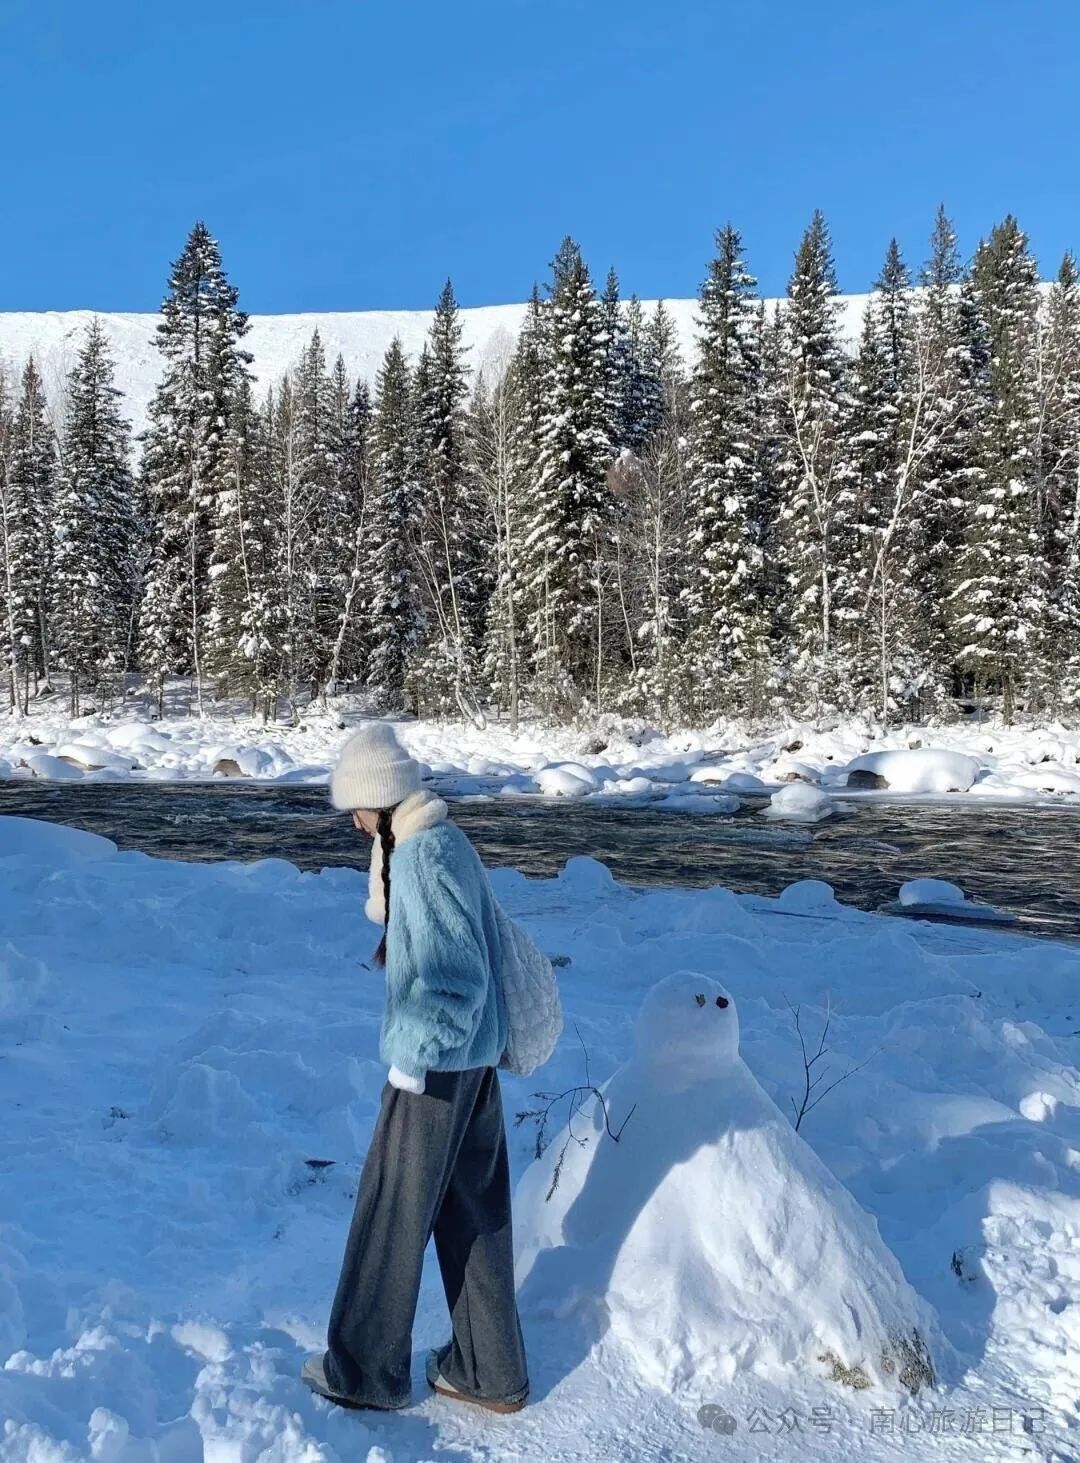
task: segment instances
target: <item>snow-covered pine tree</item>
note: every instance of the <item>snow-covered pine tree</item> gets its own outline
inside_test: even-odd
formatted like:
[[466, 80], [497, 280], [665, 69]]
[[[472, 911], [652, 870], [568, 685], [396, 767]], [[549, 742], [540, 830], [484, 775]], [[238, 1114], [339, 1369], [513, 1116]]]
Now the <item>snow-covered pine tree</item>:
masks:
[[482, 720], [476, 682], [486, 606], [490, 588], [488, 521], [467, 456], [467, 378], [460, 317], [452, 286], [448, 279], [437, 304], [428, 343], [417, 369], [417, 474], [420, 509], [414, 531], [414, 552], [430, 608], [427, 635], [410, 668], [418, 706], [440, 715], [456, 713], [473, 721]]
[[207, 624], [207, 667], [225, 694], [248, 697], [252, 711], [265, 721], [276, 713], [281, 669], [281, 602], [277, 593], [278, 559], [277, 530], [280, 524], [272, 482], [268, 415], [260, 414], [253, 403], [250, 382], [243, 381], [232, 405], [223, 461], [227, 474], [214, 502], [212, 560], [214, 571], [211, 608]]
[[148, 570], [141, 622], [144, 667], [162, 698], [165, 678], [168, 673], [191, 674], [201, 710], [204, 637], [210, 602], [209, 551], [214, 499], [227, 479], [226, 444], [233, 406], [251, 358], [239, 345], [247, 329], [247, 316], [237, 308], [237, 289], [228, 283], [218, 245], [201, 221], [192, 230], [180, 257], [173, 266], [155, 342], [165, 361], [164, 373], [151, 402], [141, 468], [143, 489], [152, 517], [153, 553]]
[[633, 369], [628, 324], [622, 303], [619, 281], [615, 268], [610, 267], [600, 301], [600, 309], [603, 326], [603, 383], [607, 434], [613, 453], [626, 449], [633, 450], [634, 425], [632, 396], [634, 392]]
[[844, 616], [844, 605], [851, 603], [846, 577], [850, 563], [851, 473], [846, 457], [844, 431], [848, 404], [847, 369], [837, 325], [837, 286], [827, 225], [822, 214], [816, 211], [796, 254], [783, 321], [783, 358], [779, 382], [781, 438], [777, 460], [781, 497], [780, 516], [787, 596], [787, 704], [815, 712], [843, 698], [849, 625]]
[[730, 714], [747, 710], [750, 686], [761, 676], [755, 665], [761, 646], [756, 633], [760, 608], [753, 599], [759, 566], [750, 513], [757, 497], [754, 409], [759, 368], [756, 353], [756, 282], [745, 267], [741, 237], [730, 223], [716, 233], [716, 250], [699, 293], [698, 354], [690, 384], [690, 432], [687, 492], [687, 583], [684, 594], [689, 636], [687, 650], [696, 667], [697, 714], [720, 709]]
[[53, 548], [53, 522], [57, 467], [56, 441], [48, 419], [43, 381], [32, 357], [23, 371], [20, 392], [7, 434], [4, 470], [0, 482], [0, 547], [3, 557], [3, 590], [8, 690], [13, 711], [25, 715], [42, 678], [48, 679], [51, 642], [49, 617]]
[[315, 574], [312, 562], [318, 504], [311, 474], [305, 470], [300, 411], [293, 374], [288, 372], [268, 398], [263, 417], [268, 418], [268, 470], [276, 563], [272, 588], [274, 621], [280, 625], [280, 668], [281, 690], [295, 719], [299, 701], [311, 685], [310, 672], [314, 657], [309, 643], [314, 623]]
[[79, 716], [86, 693], [113, 694], [120, 685], [127, 661], [139, 556], [137, 507], [130, 463], [130, 429], [120, 410], [121, 392], [114, 386], [114, 364], [101, 322], [92, 320], [67, 381], [67, 409], [56, 494], [54, 567], [52, 587], [53, 619], [57, 665], [68, 673], [71, 714]]
[[1048, 580], [1050, 613], [1046, 650], [1046, 701], [1054, 712], [1074, 711], [1080, 703], [1080, 280], [1073, 255], [1067, 252], [1047, 296], [1040, 320], [1038, 363], [1039, 411], [1037, 441], [1038, 484], [1037, 497], [1041, 542]]
[[550, 343], [538, 288], [534, 284], [526, 314], [505, 377], [489, 398], [482, 393], [474, 417], [473, 461], [496, 528], [497, 572], [485, 622], [482, 681], [516, 723], [523, 692], [532, 672], [527, 624], [528, 613], [526, 540], [530, 524], [532, 494], [538, 475], [539, 444], [545, 409], [545, 389]]
[[685, 435], [689, 428], [689, 395], [686, 371], [680, 352], [677, 329], [664, 300], [659, 300], [646, 326], [643, 347], [643, 365], [647, 380], [660, 382], [660, 395], [656, 416], [647, 416], [649, 437], [661, 427], [663, 418], [680, 434]]
[[761, 670], [760, 678], [750, 686], [749, 712], [758, 718], [779, 707], [778, 689], [786, 655], [788, 606], [782, 544], [781, 506], [783, 495], [781, 456], [784, 441], [784, 400], [781, 388], [787, 361], [781, 306], [778, 301], [770, 311], [760, 302], [756, 322], [758, 374], [757, 396], [752, 410], [756, 428], [755, 499], [749, 512], [756, 549], [757, 570], [753, 591], [759, 617], [755, 630], [762, 647], [758, 659]]
[[594, 709], [602, 709], [605, 680], [620, 627], [610, 604], [610, 551], [614, 501], [605, 477], [613, 456], [608, 430], [603, 311], [577, 244], [567, 237], [552, 264], [553, 280], [544, 316], [547, 327], [546, 378], [524, 570], [529, 594], [529, 630], [539, 697], [546, 712], [568, 708], [591, 696]]
[[926, 446], [927, 407], [918, 373], [909, 273], [893, 238], [865, 311], [859, 347], [852, 373], [849, 427], [854, 499], [851, 572], [847, 575], [850, 658], [850, 705], [875, 708], [884, 723], [896, 707], [910, 713], [927, 675], [926, 639], [921, 626], [922, 593], [919, 579], [923, 556], [919, 469]]
[[513, 361], [490, 392], [482, 371], [477, 377], [469, 410], [468, 427], [469, 465], [485, 508], [488, 541], [493, 545], [492, 587], [485, 618], [481, 679], [489, 695], [509, 713], [511, 729], [517, 730], [521, 702], [523, 671], [519, 613], [520, 590], [518, 583], [523, 521], [522, 506], [514, 493], [515, 402], [515, 367]]
[[367, 559], [371, 584], [366, 631], [369, 648], [366, 683], [376, 703], [386, 710], [401, 709], [405, 703], [407, 669], [421, 630], [419, 587], [408, 529], [417, 511], [415, 400], [412, 381], [400, 340], [395, 338], [388, 350], [378, 374], [372, 428], [368, 486], [370, 550]]
[[304, 495], [311, 505], [307, 539], [302, 548], [310, 584], [308, 607], [310, 622], [303, 630], [303, 656], [297, 667], [298, 677], [308, 683], [313, 698], [326, 681], [333, 653], [341, 605], [351, 564], [349, 510], [343, 494], [343, 455], [346, 445], [341, 434], [342, 424], [340, 398], [343, 393], [342, 382], [336, 388], [327, 368], [325, 351], [317, 328], [293, 372], [296, 430], [297, 470]]
[[969, 289], [962, 286], [963, 274], [955, 230], [943, 206], [939, 205], [930, 239], [930, 253], [919, 278], [923, 289], [914, 309], [916, 344], [916, 389], [921, 389], [927, 434], [920, 470], [920, 515], [923, 558], [918, 570], [920, 626], [924, 638], [928, 678], [920, 690], [919, 709], [922, 714], [946, 711], [953, 689], [956, 642], [953, 626], [956, 573], [970, 515], [968, 506], [982, 474], [979, 436], [988, 383], [985, 341]]
[[961, 561], [960, 581], [955, 594], [962, 607], [956, 621], [965, 636], [960, 659], [975, 677], [976, 689], [1000, 690], [1003, 714], [1010, 722], [1023, 701], [1033, 710], [1044, 697], [1040, 671], [1050, 615], [1039, 533], [1035, 447], [1038, 430], [1037, 352], [1038, 274], [1026, 237], [1013, 217], [1008, 216], [977, 249], [972, 266], [972, 297], [985, 324], [989, 346], [990, 399], [981, 436], [983, 476]]
[[14, 388], [4, 363], [0, 360], [0, 610], [3, 616], [3, 657], [4, 677], [11, 711], [18, 716], [24, 714], [19, 673], [23, 615], [22, 596], [14, 570], [22, 554], [23, 515], [18, 513], [9, 486], [14, 419]]
[[668, 724], [684, 721], [698, 711], [702, 702], [697, 685], [699, 668], [689, 648], [684, 592], [688, 577], [686, 438], [673, 415], [663, 412], [643, 447], [641, 456], [632, 459], [633, 472], [623, 471], [623, 510], [616, 541], [616, 581], [621, 609], [626, 619], [630, 678], [619, 704], [632, 713], [659, 717]]
[[621, 403], [622, 414], [617, 433], [619, 445], [628, 449], [639, 459], [643, 457], [648, 444], [662, 425], [664, 414], [664, 387], [660, 362], [653, 360], [649, 325], [638, 297], [632, 295], [627, 302], [624, 313], [625, 333], [625, 375]]
[[368, 447], [372, 413], [370, 393], [367, 382], [359, 378], [349, 397], [343, 361], [339, 355], [333, 372], [335, 416], [340, 443], [338, 495], [344, 509], [347, 549], [328, 682], [333, 691], [343, 683], [360, 679], [365, 661], [364, 627], [367, 582], [365, 573], [367, 514]]

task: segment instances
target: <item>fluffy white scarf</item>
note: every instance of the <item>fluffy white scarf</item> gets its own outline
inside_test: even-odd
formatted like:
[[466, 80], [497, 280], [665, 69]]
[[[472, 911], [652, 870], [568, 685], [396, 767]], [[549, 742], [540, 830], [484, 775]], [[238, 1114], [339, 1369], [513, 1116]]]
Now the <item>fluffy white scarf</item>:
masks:
[[[421, 789], [406, 797], [393, 811], [391, 821], [395, 847], [420, 832], [445, 820], [448, 814], [447, 804], [428, 789]], [[382, 878], [382, 843], [378, 833], [374, 836], [369, 876], [369, 894], [365, 907], [366, 916], [376, 924], [385, 925], [387, 915]]]

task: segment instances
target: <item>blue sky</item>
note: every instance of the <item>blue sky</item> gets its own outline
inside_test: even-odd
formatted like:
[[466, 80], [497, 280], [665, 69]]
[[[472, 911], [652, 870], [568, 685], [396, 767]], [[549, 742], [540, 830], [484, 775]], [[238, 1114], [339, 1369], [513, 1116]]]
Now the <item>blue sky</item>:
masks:
[[569, 231], [580, 240], [596, 277], [615, 264], [626, 292], [677, 297], [696, 291], [716, 226], [729, 218], [743, 231], [750, 264], [766, 293], [782, 292], [800, 233], [817, 205], [831, 223], [842, 289], [866, 289], [894, 232], [911, 262], [921, 261], [937, 201], [951, 209], [965, 252], [1008, 210], [1027, 228], [1045, 276], [1080, 238], [1077, 215], [1075, 77], [1080, 11], [1074, 0], [924, 0], [887, 6], [879, 0], [741, 0], [237, 0], [186, 11], [154, 0], [0, 0], [0, 119], [6, 225], [0, 233], [0, 309], [154, 309], [190, 223], [201, 215], [221, 240], [226, 266], [251, 312], [428, 307], [449, 273], [464, 305], [521, 300]]

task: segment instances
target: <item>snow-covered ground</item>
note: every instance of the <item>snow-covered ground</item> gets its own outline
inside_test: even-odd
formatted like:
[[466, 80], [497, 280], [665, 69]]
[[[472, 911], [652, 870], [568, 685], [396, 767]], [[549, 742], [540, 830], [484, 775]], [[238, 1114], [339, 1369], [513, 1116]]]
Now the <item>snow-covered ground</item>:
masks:
[[[1055, 726], [1007, 728], [990, 722], [892, 729], [884, 733], [856, 719], [826, 731], [794, 723], [764, 731], [722, 720], [706, 731], [660, 732], [641, 722], [603, 717], [586, 729], [525, 724], [515, 735], [497, 721], [482, 729], [456, 724], [401, 721], [399, 736], [444, 791], [479, 797], [593, 797], [627, 803], [663, 803], [668, 808], [708, 814], [734, 811], [746, 795], [778, 794], [768, 816], [790, 821], [815, 821], [836, 812], [834, 797], [993, 800], [1080, 808], [1080, 729]], [[71, 721], [61, 710], [38, 709], [25, 721], [0, 717], [0, 779], [208, 779], [232, 774], [279, 782], [324, 782], [343, 738], [362, 715], [358, 701], [343, 698], [327, 713], [313, 707], [297, 727], [263, 726], [245, 717], [200, 719], [181, 715], [153, 722], [139, 709]]]
[[[650, 1104], [629, 1115], [618, 1142], [594, 1133], [593, 1168], [574, 1177], [574, 1193], [625, 1166], [611, 1203], [621, 1205], [644, 1173], [665, 1207], [636, 1192], [650, 1229], [602, 1209], [600, 1260], [613, 1266], [610, 1311], [603, 1272], [585, 1267], [589, 1305], [558, 1262], [521, 1290], [534, 1400], [519, 1417], [492, 1419], [424, 1393], [421, 1352], [446, 1335], [437, 1269], [429, 1265], [416, 1330], [416, 1403], [389, 1417], [344, 1414], [313, 1398], [296, 1378], [304, 1352], [318, 1348], [384, 1074], [375, 1053], [382, 978], [363, 964], [376, 934], [363, 918], [364, 876], [348, 869], [305, 875], [281, 861], [213, 866], [156, 861], [81, 832], [0, 818], [0, 1457], [7, 1463], [190, 1463], [449, 1460], [903, 1459], [1075, 1458], [1080, 1437], [1080, 952], [1072, 946], [969, 929], [903, 923], [838, 907], [826, 885], [795, 885], [776, 901], [723, 891], [629, 890], [591, 860], [574, 860], [559, 878], [532, 882], [507, 869], [493, 875], [500, 898], [551, 954], [569, 957], [559, 972], [568, 1023], [552, 1062], [536, 1079], [503, 1081], [508, 1117], [578, 1083], [607, 1083], [617, 1125], [635, 1052], [634, 1017], [657, 981], [681, 971], [699, 972], [706, 1007], [721, 984], [737, 1004], [743, 1062], [737, 1105], [719, 1081], [679, 1098], [687, 1123], [662, 1124]], [[822, 1325], [857, 1326], [837, 1313], [834, 1261], [819, 1271], [796, 1234], [788, 1267], [783, 1214], [830, 1227], [806, 1200], [807, 1185], [843, 1211], [871, 1259], [844, 1284], [926, 1316], [942, 1385], [913, 1399], [885, 1385], [859, 1392], [815, 1374], [814, 1359], [783, 1349]], [[689, 1356], [694, 1365], [649, 1371], [627, 1327], [627, 1296], [649, 1299], [649, 1277], [625, 1272], [634, 1256], [663, 1264], [714, 1254], [717, 1291], [680, 1278], [695, 1307], [685, 1326], [659, 1269], [647, 1337], [655, 1361]], [[799, 1104], [805, 1077], [792, 1006], [812, 1053], [831, 1007], [826, 1083], [857, 1066], [791, 1133], [754, 1150], [754, 1128]], [[532, 1162], [535, 1126], [528, 1121], [510, 1131], [521, 1239], [550, 1228]], [[798, 1316], [752, 1341], [752, 1316], [768, 1315], [770, 1269], [746, 1247], [757, 1236], [783, 1294], [798, 1286]], [[729, 1152], [743, 1178], [705, 1205], [681, 1165], [717, 1184]], [[712, 1356], [702, 1358], [703, 1304], [718, 1295]], [[789, 1208], [772, 1208], [789, 1169], [803, 1177]], [[754, 1277], [753, 1309], [734, 1314], [746, 1276]], [[839, 1183], [877, 1224], [880, 1234], [837, 1194]], [[645, 1019], [669, 1024], [666, 1004]]]
[[[251, 317], [251, 327], [244, 344], [254, 357], [252, 369], [260, 385], [271, 385], [294, 365], [318, 328], [330, 362], [340, 353], [350, 374], [372, 383], [392, 338], [399, 336], [408, 356], [417, 357], [432, 323], [433, 311], [360, 311]], [[93, 309], [64, 312], [0, 312], [0, 364], [17, 373], [31, 354], [35, 357], [54, 407], [61, 398], [63, 383], [94, 313]], [[145, 424], [147, 407], [161, 373], [161, 359], [154, 344], [159, 315], [148, 313], [103, 313], [99, 315], [117, 364], [116, 384], [124, 394], [123, 409], [139, 432]], [[463, 339], [470, 367], [491, 376], [504, 366], [527, 308], [523, 303], [462, 309]], [[691, 360], [695, 335], [696, 300], [665, 301], [679, 335], [685, 359]], [[853, 294], [843, 299], [840, 320], [845, 339], [856, 340], [867, 296]]]

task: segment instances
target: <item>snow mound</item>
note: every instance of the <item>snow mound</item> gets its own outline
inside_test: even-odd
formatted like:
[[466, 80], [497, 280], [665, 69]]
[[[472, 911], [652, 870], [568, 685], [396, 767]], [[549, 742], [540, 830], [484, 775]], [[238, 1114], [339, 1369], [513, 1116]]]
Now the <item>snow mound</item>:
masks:
[[581, 797], [595, 791], [599, 785], [598, 780], [591, 770], [576, 764], [563, 764], [542, 768], [533, 775], [539, 791], [546, 796]]
[[882, 779], [889, 790], [914, 794], [927, 794], [968, 791], [975, 782], [981, 770], [980, 763], [974, 758], [962, 753], [938, 749], [916, 748], [867, 753], [853, 759], [846, 767], [850, 786], [850, 774], [857, 772], [873, 774]]
[[948, 881], [925, 877], [906, 882], [900, 889], [898, 900], [899, 910], [907, 915], [931, 915], [968, 921], [998, 924], [1012, 924], [1016, 917], [991, 905], [977, 903], [968, 898], [960, 887]]
[[839, 907], [833, 887], [827, 882], [815, 879], [799, 880], [786, 887], [781, 893], [778, 900], [779, 905], [782, 909], [795, 913], [817, 913], [825, 911], [836, 911]]
[[962, 906], [966, 901], [966, 895], [960, 887], [948, 881], [935, 878], [925, 877], [906, 882], [900, 889], [899, 898], [901, 905], [910, 906], [931, 903]]
[[837, 812], [835, 804], [823, 790], [803, 782], [791, 782], [772, 795], [769, 804], [763, 811], [764, 816], [775, 821], [804, 822], [811, 823], [820, 821]]
[[863, 1388], [899, 1386], [917, 1392], [947, 1361], [947, 1348], [931, 1310], [912, 1290], [875, 1224], [791, 1126], [739, 1056], [739, 1028], [735, 1002], [724, 987], [703, 975], [680, 971], [651, 988], [637, 1018], [635, 1051], [573, 1128], [555, 1137], [519, 1183], [515, 1203], [519, 1285], [525, 1310], [568, 1316], [611, 1335], [649, 1383], [667, 1389], [721, 1385], [743, 1372], [778, 1381], [794, 1372]]

